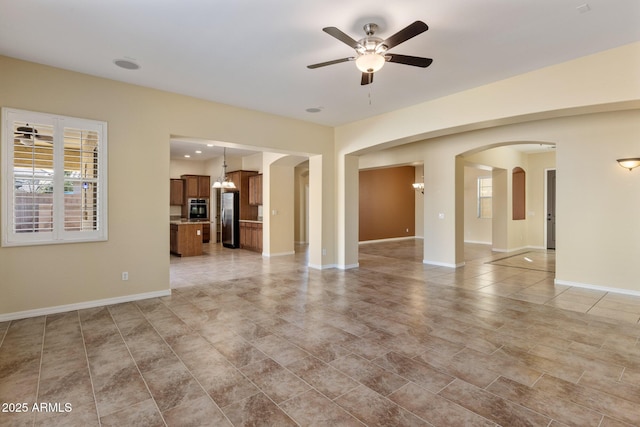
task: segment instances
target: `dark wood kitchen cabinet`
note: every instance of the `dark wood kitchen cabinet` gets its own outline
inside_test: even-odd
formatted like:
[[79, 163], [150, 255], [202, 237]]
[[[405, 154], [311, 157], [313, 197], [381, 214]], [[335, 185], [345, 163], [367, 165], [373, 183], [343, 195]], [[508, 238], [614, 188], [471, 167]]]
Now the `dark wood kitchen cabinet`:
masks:
[[209, 198], [211, 190], [210, 176], [196, 175], [182, 175], [181, 177], [184, 182], [184, 199], [195, 198]]
[[251, 221], [240, 221], [240, 248], [249, 250], [261, 253], [263, 244], [262, 223]]
[[247, 171], [241, 170], [227, 173], [229, 180], [233, 181], [240, 196], [239, 199], [240, 210], [239, 219], [242, 220], [256, 220], [258, 215], [258, 207], [250, 204], [249, 201], [249, 178], [259, 174], [255, 171]]
[[188, 199], [194, 198], [197, 199], [209, 199], [211, 190], [210, 176], [200, 175], [182, 175], [181, 178], [184, 183], [182, 211], [182, 218], [188, 218]]
[[178, 205], [182, 206], [184, 203], [184, 181], [181, 179], [170, 179], [170, 205]]
[[209, 243], [210, 239], [210, 234], [211, 224], [206, 222], [204, 222], [203, 224], [202, 222], [203, 230], [202, 234], [203, 236], [203, 243]]
[[262, 205], [263, 203], [262, 193], [263, 179], [262, 180], [263, 174], [257, 174], [259, 175], [250, 176], [249, 179], [249, 201], [248, 201], [250, 205], [255, 206]]

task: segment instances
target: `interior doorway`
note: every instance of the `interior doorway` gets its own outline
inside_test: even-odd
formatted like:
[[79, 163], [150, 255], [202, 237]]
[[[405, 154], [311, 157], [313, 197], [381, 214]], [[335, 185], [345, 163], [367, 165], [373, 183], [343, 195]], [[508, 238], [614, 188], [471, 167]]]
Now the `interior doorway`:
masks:
[[546, 173], [546, 219], [547, 217], [546, 226], [546, 248], [555, 250], [556, 244], [556, 169], [549, 169]]

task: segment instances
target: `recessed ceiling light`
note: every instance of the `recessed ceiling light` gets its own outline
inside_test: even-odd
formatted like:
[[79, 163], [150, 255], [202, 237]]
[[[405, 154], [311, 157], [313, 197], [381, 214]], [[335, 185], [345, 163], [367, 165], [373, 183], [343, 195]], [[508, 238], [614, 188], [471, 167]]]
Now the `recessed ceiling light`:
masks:
[[196, 150], [195, 152], [196, 154], [200, 154], [203, 152], [200, 150]]
[[185, 154], [184, 156], [185, 158], [189, 158], [192, 157], [188, 154]]
[[591, 9], [589, 5], [589, 4], [586, 3], [581, 5], [576, 8], [580, 13], [585, 13], [590, 11]]
[[212, 147], [215, 145], [213, 144], [207, 144], [207, 147]]
[[140, 65], [128, 59], [117, 59], [112, 62], [116, 65], [121, 68], [129, 70], [136, 70], [140, 69]]
[[322, 111], [322, 107], [310, 107], [312, 108], [308, 108], [304, 111], [307, 111], [309, 113], [317, 113]]

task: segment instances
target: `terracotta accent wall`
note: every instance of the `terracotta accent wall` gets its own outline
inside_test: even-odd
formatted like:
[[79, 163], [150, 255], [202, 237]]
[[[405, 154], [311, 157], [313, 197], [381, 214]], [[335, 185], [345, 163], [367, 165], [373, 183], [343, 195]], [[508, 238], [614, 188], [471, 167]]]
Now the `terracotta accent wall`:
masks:
[[415, 191], [412, 186], [415, 179], [415, 168], [411, 166], [397, 167], [359, 171], [359, 240], [362, 241], [411, 236], [415, 236]]

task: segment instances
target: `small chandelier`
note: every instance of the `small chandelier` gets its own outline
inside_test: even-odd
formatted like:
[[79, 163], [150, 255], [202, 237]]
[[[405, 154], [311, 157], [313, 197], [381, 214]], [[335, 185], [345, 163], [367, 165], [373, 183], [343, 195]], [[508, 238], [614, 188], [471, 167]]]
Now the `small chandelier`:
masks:
[[236, 187], [233, 181], [229, 181], [226, 172], [227, 167], [226, 160], [226, 146], [223, 150], [223, 158], [222, 173], [220, 177], [216, 180], [212, 186], [213, 188], [224, 189], [235, 189]]

